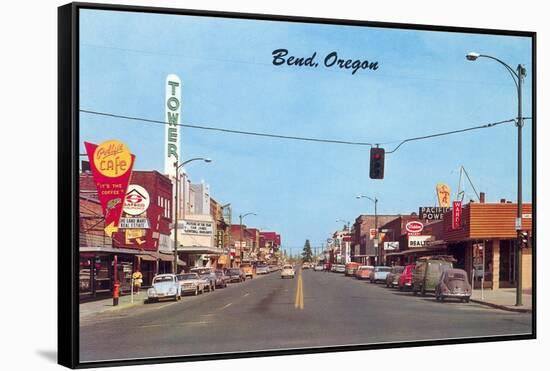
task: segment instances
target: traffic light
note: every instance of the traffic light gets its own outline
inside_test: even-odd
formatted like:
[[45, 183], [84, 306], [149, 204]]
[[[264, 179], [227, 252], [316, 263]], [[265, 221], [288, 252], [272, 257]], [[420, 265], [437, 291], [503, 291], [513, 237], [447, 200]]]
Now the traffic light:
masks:
[[520, 248], [528, 248], [530, 244], [529, 243], [529, 235], [528, 231], [518, 231], [518, 235], [519, 243]]
[[377, 147], [372, 147], [370, 151], [370, 179], [384, 179], [384, 163], [385, 149]]

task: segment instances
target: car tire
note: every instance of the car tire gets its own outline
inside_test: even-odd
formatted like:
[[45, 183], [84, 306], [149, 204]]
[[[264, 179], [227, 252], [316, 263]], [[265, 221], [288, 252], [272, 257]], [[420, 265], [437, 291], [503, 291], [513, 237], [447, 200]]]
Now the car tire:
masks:
[[421, 289], [420, 293], [421, 291], [421, 296], [425, 296], [426, 294], [425, 288], [423, 285]]
[[468, 296], [466, 299], [465, 297], [465, 302], [468, 303], [470, 302], [470, 298]]

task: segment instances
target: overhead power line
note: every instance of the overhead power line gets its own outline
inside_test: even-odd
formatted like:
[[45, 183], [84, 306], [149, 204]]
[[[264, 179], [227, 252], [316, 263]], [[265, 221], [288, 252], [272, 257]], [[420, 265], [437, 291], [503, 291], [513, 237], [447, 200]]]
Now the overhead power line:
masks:
[[[372, 147], [390, 143], [378, 143], [360, 142], [339, 140], [318, 138], [282, 135], [230, 129], [202, 125], [186, 124], [177, 124], [178, 126], [195, 129], [221, 132], [226, 133], [255, 136], [291, 140], [314, 142], [322, 143], [337, 144], [360, 146], [368, 146]], [[490, 128], [503, 124], [515, 122], [515, 118], [462, 129], [444, 132], [394, 141], [391, 143], [400, 142], [392, 151], [386, 151], [387, 154], [396, 152], [403, 144], [414, 141], [423, 140], [431, 138], [461, 133], [476, 130]], [[82, 109], [79, 112], [95, 115], [120, 119], [137, 121], [155, 124], [166, 125], [172, 125], [165, 121], [144, 118]], [[525, 117], [524, 120], [530, 120], [532, 117]]]
[[[283, 139], [305, 141], [326, 143], [339, 144], [363, 146], [372, 146], [372, 143], [337, 140], [306, 137], [280, 135], [276, 134], [253, 132], [214, 127], [209, 126], [186, 124], [178, 124], [178, 126], [197, 129], [215, 131], [236, 134], [256, 136]], [[122, 119], [132, 120], [165, 125], [169, 125], [169, 123], [164, 121], [135, 117], [114, 114], [87, 110], [80, 110], [80, 112], [97, 115], [105, 116]]]

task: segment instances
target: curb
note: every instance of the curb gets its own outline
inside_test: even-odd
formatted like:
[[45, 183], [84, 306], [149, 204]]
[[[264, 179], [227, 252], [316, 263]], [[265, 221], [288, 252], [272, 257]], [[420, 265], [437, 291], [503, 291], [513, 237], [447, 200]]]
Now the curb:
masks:
[[140, 303], [140, 301], [132, 303], [127, 303], [111, 307], [108, 308], [99, 312], [100, 313], [114, 311], [122, 310], [144, 304], [142, 299]]
[[490, 307], [507, 311], [521, 313], [532, 313], [532, 309], [530, 309], [516, 308], [503, 305], [496, 304], [488, 302], [475, 299], [470, 299], [470, 302], [472, 302]]

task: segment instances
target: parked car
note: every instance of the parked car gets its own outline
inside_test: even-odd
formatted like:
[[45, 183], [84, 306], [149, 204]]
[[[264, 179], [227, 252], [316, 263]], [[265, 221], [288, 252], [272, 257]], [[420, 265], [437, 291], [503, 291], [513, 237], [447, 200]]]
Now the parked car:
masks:
[[190, 293], [196, 296], [197, 295], [204, 292], [204, 282], [197, 273], [184, 273], [177, 275], [178, 282], [179, 282], [182, 294]]
[[394, 288], [392, 287], [398, 286], [399, 279], [404, 270], [404, 266], [393, 266], [391, 269], [390, 273], [387, 275], [386, 280], [386, 287], [389, 287]]
[[267, 265], [258, 265], [256, 268], [256, 274], [258, 275], [262, 274], [266, 274], [270, 273], [269, 266]]
[[365, 265], [363, 266], [359, 266], [355, 274], [356, 279], [365, 280], [370, 278], [370, 274], [374, 268], [373, 266], [369, 266]]
[[230, 277], [225, 274], [222, 270], [217, 270], [213, 273], [216, 275], [216, 287], [219, 288], [223, 288], [227, 287], [227, 283], [230, 281]]
[[310, 267], [310, 263], [308, 262], [304, 262], [302, 265], [302, 269], [309, 269]]
[[158, 301], [161, 299], [168, 298], [173, 299], [177, 301], [181, 299], [181, 289], [176, 274], [161, 274], [154, 277], [152, 283], [152, 287], [147, 290], [147, 299], [144, 301], [147, 303], [154, 301]]
[[324, 266], [321, 264], [317, 264], [316, 266], [315, 264], [314, 271], [322, 271], [324, 270]]
[[240, 265], [241, 270], [244, 272], [246, 277], [254, 278], [255, 273], [254, 272], [255, 269], [254, 268], [250, 263], [244, 263]]
[[429, 291], [433, 292], [435, 289], [443, 272], [454, 267], [452, 262], [456, 260], [452, 256], [448, 256], [432, 256], [419, 258], [416, 263], [415, 266], [412, 279], [412, 289], [414, 296], [419, 292], [424, 296]]
[[205, 288], [207, 288], [209, 293], [215, 290], [216, 286], [216, 282], [217, 278], [216, 274], [210, 271], [206, 272], [203, 272], [205, 273], [199, 275], [206, 283]]
[[281, 271], [281, 278], [294, 278], [295, 276], [295, 271], [293, 266], [291, 265], [284, 265]]
[[345, 275], [348, 276], [354, 276], [356, 272], [360, 265], [359, 263], [355, 262], [350, 262], [346, 264], [345, 265]]
[[373, 270], [371, 272], [369, 276], [369, 279], [371, 283], [376, 283], [380, 281], [385, 282], [387, 276], [390, 272], [391, 271], [391, 267], [385, 266], [375, 266]]
[[226, 273], [230, 278], [229, 282], [242, 282], [246, 280], [246, 276], [244, 272], [239, 268], [229, 268]]
[[335, 272], [338, 273], [345, 273], [345, 265], [341, 264], [336, 264], [335, 267]]
[[412, 275], [415, 265], [416, 264], [409, 264], [405, 266], [403, 271], [399, 278], [398, 283], [398, 287], [400, 291], [403, 291], [404, 289], [408, 289], [412, 288]]
[[469, 302], [472, 292], [472, 288], [468, 281], [467, 273], [461, 269], [453, 269], [449, 268], [443, 272], [437, 285], [436, 284], [435, 292], [436, 300], [442, 301], [447, 298], [456, 298], [463, 302]]

